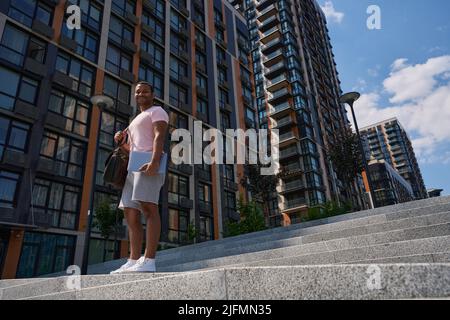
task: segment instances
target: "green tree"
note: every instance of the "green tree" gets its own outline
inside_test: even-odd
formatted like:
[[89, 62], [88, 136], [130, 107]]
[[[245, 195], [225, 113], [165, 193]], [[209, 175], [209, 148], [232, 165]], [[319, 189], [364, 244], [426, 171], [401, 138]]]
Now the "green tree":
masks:
[[102, 237], [108, 240], [113, 233], [116, 234], [116, 230], [122, 223], [123, 217], [124, 219], [123, 211], [119, 209], [113, 209], [111, 206], [111, 202], [107, 200], [103, 200], [105, 201], [100, 202], [95, 209], [95, 216], [93, 222], [93, 227], [98, 228], [100, 232]]
[[357, 135], [349, 129], [341, 132], [341, 133], [333, 144], [328, 145], [327, 152], [329, 159], [332, 163], [336, 172], [338, 179], [341, 180], [344, 186], [344, 190], [346, 199], [352, 199], [351, 193], [353, 189], [352, 184], [363, 170], [363, 164]]
[[228, 237], [249, 233], [260, 231], [267, 229], [263, 212], [260, 206], [254, 200], [248, 203], [244, 203], [242, 195], [238, 201], [238, 210], [240, 214], [240, 222], [226, 222], [225, 228], [224, 237]]
[[246, 176], [241, 178], [240, 183], [246, 190], [250, 192], [255, 200], [262, 203], [263, 207], [263, 214], [266, 222], [268, 223], [269, 211], [269, 204], [272, 199], [272, 194], [276, 189], [277, 184], [279, 175], [261, 175], [261, 169], [263, 166], [259, 164], [255, 165], [245, 165]]

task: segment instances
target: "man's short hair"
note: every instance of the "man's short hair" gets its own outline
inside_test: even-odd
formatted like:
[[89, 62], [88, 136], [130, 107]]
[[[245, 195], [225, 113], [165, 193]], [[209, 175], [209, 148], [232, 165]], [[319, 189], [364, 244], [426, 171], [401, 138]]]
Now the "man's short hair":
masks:
[[149, 86], [153, 94], [154, 91], [153, 86], [153, 85], [148, 82], [144, 81], [141, 81], [137, 82], [136, 86], [140, 85], [144, 85]]

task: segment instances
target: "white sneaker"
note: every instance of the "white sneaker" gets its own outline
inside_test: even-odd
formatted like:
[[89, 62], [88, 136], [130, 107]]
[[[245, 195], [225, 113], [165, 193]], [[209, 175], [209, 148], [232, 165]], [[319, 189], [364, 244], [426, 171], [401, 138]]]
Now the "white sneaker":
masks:
[[134, 266], [139, 260], [134, 260], [128, 259], [127, 262], [118, 269], [111, 272], [109, 273], [112, 274], [117, 274], [125, 272], [128, 269]]
[[128, 273], [133, 272], [156, 272], [156, 270], [155, 259], [151, 259], [142, 257], [141, 259], [137, 261], [138, 262], [131, 267], [124, 271]]

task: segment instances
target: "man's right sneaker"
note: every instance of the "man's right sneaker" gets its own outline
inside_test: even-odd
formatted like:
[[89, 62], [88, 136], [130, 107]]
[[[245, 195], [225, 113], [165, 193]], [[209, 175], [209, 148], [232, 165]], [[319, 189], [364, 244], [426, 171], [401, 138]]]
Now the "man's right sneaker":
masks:
[[126, 272], [126, 270], [134, 266], [139, 260], [134, 260], [128, 259], [127, 262], [118, 269], [111, 272], [109, 273], [112, 274], [117, 274]]

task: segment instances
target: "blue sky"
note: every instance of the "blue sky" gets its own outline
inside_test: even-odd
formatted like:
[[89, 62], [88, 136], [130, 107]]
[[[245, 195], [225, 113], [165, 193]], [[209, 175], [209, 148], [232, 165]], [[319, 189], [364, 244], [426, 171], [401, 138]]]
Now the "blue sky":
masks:
[[[450, 0], [377, 0], [373, 1], [359, 0], [318, 0], [327, 16], [331, 40], [343, 91], [359, 91], [362, 95], [361, 99], [355, 104], [359, 127], [396, 116], [403, 125], [412, 139], [427, 188], [444, 188], [444, 194], [450, 195]], [[371, 4], [380, 7], [381, 30], [369, 30], [367, 26], [368, 13], [367, 9]]]

